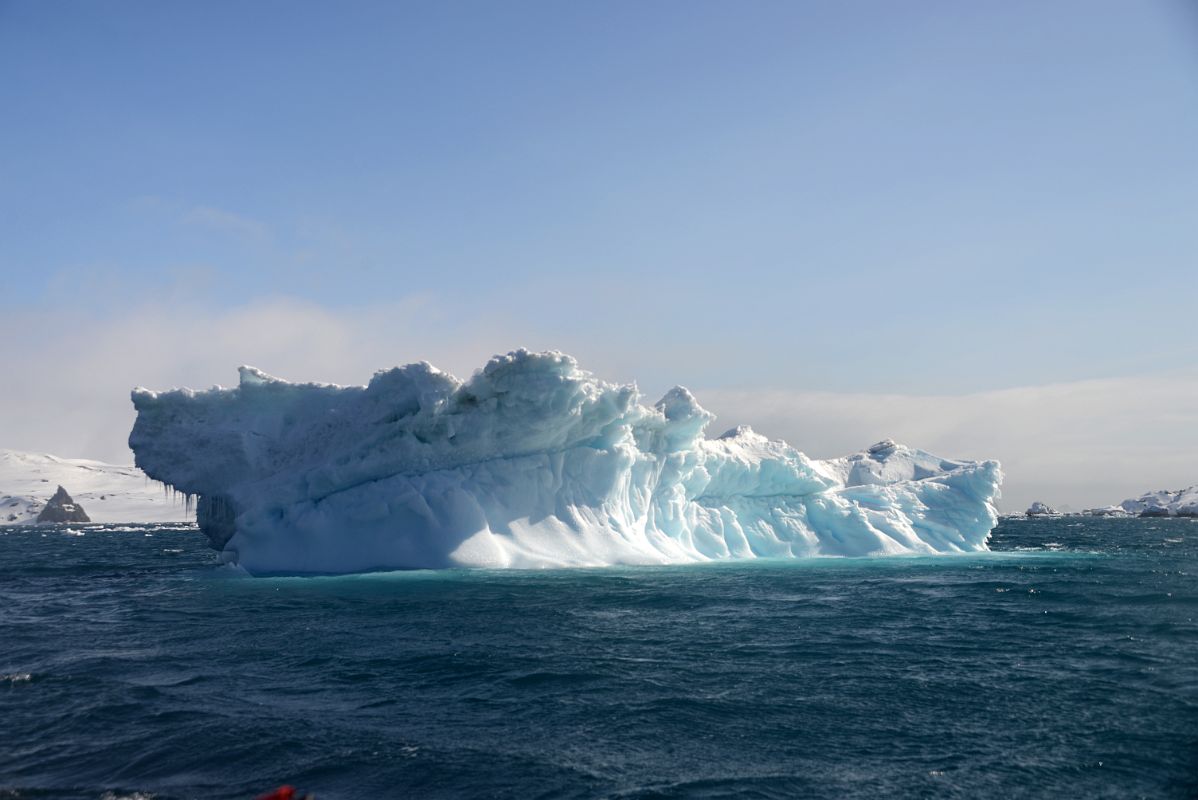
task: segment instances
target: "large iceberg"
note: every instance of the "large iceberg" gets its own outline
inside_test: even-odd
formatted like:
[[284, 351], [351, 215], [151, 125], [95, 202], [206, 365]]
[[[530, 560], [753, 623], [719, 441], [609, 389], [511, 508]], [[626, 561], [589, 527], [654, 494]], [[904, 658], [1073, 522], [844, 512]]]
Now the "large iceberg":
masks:
[[706, 560], [982, 551], [997, 518], [994, 505], [1002, 475], [998, 463], [950, 461], [887, 441], [848, 458], [816, 462], [782, 441], [771, 441], [743, 426], [710, 440], [703, 436], [713, 418], [684, 387], [675, 387], [652, 407], [642, 404], [636, 386], [600, 382], [564, 353], [518, 351], [494, 358], [465, 382], [422, 362], [379, 372], [366, 387], [291, 383], [243, 366], [236, 389], [132, 391], [137, 418], [128, 442], [147, 475], [197, 499], [198, 524], [224, 559], [254, 573], [341, 573], [400, 568], [581, 566], [694, 562]]

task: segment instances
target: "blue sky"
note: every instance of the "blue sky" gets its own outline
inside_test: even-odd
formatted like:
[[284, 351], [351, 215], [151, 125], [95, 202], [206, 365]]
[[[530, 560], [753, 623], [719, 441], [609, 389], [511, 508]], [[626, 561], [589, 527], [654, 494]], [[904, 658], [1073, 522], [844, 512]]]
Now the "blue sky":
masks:
[[[566, 349], [610, 379], [638, 380], [649, 392], [680, 383], [729, 394], [762, 390], [850, 395], [961, 396], [1048, 384], [1193, 375], [1198, 369], [1198, 12], [1184, 2], [386, 3], [0, 2], [0, 282], [0, 314], [8, 320], [0, 355], [29, 381], [0, 421], [0, 446], [64, 450], [28, 418], [67, 392], [42, 372], [53, 358], [75, 357], [103, 403], [130, 383], [208, 385], [244, 361], [297, 378], [365, 382], [372, 368], [424, 357], [466, 371], [491, 353], [522, 345]], [[75, 435], [76, 454], [116, 458], [124, 418]], [[244, 330], [243, 340], [206, 332]]]

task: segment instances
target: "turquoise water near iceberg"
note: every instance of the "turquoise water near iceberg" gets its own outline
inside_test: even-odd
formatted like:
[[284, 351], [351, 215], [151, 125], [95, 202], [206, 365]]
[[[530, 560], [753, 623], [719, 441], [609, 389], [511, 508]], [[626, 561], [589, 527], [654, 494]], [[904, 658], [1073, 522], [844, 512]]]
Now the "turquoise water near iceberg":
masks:
[[221, 568], [196, 531], [149, 526], [0, 529], [0, 798], [248, 798], [286, 781], [325, 798], [398, 797], [604, 798], [735, 797], [1194, 797], [1198, 782], [1198, 523], [1187, 520], [1068, 519], [1002, 522], [993, 537], [993, 553], [973, 556], [814, 560], [586, 570], [413, 572], [326, 578], [246, 578]]

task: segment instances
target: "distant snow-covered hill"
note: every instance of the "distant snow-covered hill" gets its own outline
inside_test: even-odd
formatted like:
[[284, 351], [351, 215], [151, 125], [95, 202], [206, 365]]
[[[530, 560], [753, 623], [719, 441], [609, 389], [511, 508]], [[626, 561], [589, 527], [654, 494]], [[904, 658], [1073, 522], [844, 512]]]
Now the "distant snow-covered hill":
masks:
[[194, 512], [186, 508], [182, 499], [168, 494], [161, 484], [148, 479], [142, 471], [133, 466], [115, 465], [84, 459], [65, 459], [50, 455], [0, 449], [0, 525], [32, 524], [59, 485], [64, 487], [76, 503], [82, 506], [91, 520], [97, 523], [142, 522], [185, 522], [194, 520]]
[[1148, 492], [1137, 498], [1125, 500], [1119, 505], [1129, 514], [1147, 516], [1198, 516], [1198, 485], [1175, 491], [1161, 490]]

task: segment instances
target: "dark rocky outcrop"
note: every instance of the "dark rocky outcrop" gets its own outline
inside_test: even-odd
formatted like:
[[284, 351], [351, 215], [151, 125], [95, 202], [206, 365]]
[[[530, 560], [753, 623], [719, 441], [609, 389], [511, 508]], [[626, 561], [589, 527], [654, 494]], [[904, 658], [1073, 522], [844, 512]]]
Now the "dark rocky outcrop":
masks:
[[37, 519], [37, 523], [87, 523], [91, 521], [81, 506], [75, 503], [63, 486], [59, 485], [56, 492], [43, 509]]

